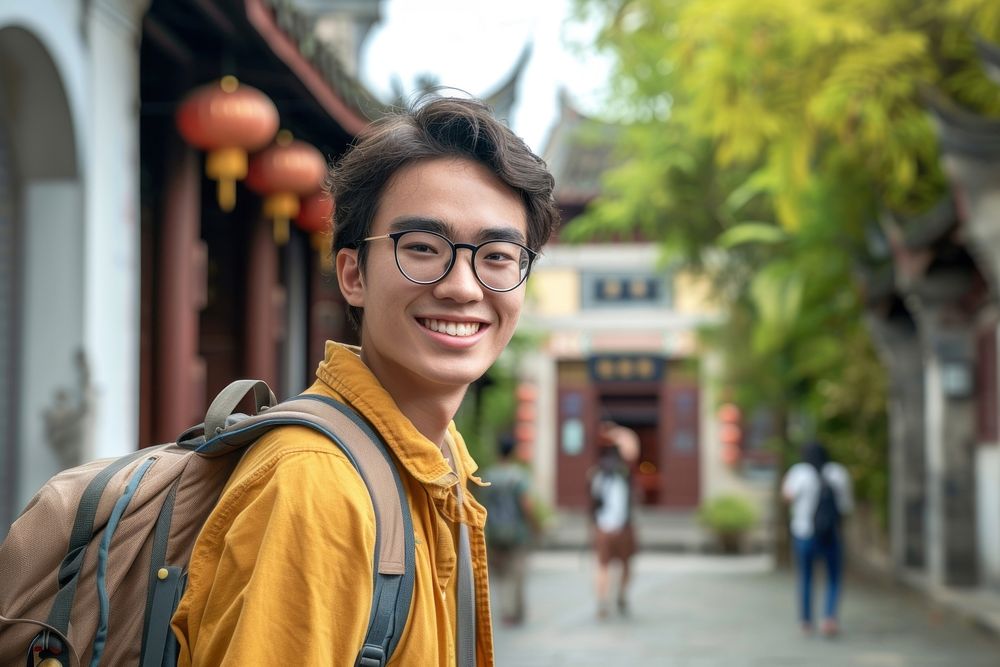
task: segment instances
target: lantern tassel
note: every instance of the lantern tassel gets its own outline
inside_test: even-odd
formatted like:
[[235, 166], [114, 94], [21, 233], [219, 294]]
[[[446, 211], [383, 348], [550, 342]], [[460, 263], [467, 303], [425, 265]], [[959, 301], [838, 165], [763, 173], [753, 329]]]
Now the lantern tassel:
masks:
[[211, 151], [206, 158], [205, 172], [208, 177], [218, 181], [218, 199], [220, 207], [226, 212], [231, 212], [235, 206], [236, 196], [235, 180], [241, 180], [247, 176], [248, 162], [247, 154], [240, 148], [225, 148]]
[[223, 178], [218, 181], [217, 190], [217, 197], [220, 208], [225, 212], [230, 212], [234, 209], [236, 200], [236, 187], [235, 180], [228, 178]]
[[274, 217], [273, 230], [274, 241], [277, 246], [282, 246], [288, 243], [290, 231], [289, 230], [289, 218], [282, 216]]
[[320, 269], [321, 274], [326, 275], [333, 275], [334, 271], [334, 258], [330, 234], [321, 232], [311, 234], [311, 243], [319, 259]]

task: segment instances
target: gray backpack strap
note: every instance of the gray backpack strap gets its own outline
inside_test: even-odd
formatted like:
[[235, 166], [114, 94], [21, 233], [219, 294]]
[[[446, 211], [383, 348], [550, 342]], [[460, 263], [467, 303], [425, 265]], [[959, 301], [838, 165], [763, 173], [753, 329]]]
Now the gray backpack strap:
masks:
[[[456, 658], [458, 667], [476, 667], [476, 621], [474, 576], [468, 524], [464, 520], [459, 522], [459, 540], [457, 558], [457, 599]], [[464, 514], [464, 486], [460, 475], [456, 489], [459, 506]], [[453, 471], [457, 473], [456, 454], [450, 442], [446, 442], [450, 454], [448, 461]]]
[[39, 633], [31, 643], [28, 659], [33, 659], [32, 652], [37, 651], [44, 656], [53, 658], [64, 667], [69, 667], [70, 657], [66, 638], [69, 631], [70, 615], [88, 546], [93, 535], [94, 523], [101, 497], [114, 475], [136, 460], [149, 454], [142, 449], [112, 462], [91, 480], [83, 493], [77, 509], [66, 554], [59, 567], [58, 578], [59, 589], [46, 620], [46, 629]]
[[216, 419], [227, 425], [217, 432], [205, 430], [206, 440], [192, 443], [198, 452], [208, 456], [215, 456], [247, 446], [272, 428], [287, 425], [299, 425], [311, 428], [327, 436], [341, 449], [361, 476], [371, 496], [376, 520], [376, 543], [374, 559], [374, 592], [368, 630], [356, 663], [360, 667], [382, 667], [388, 662], [400, 639], [407, 619], [413, 591], [415, 566], [413, 525], [408, 502], [399, 474], [386, 446], [367, 422], [345, 404], [324, 396], [304, 394], [270, 408], [255, 416], [234, 419], [217, 412]]
[[254, 396], [255, 414], [274, 406], [277, 402], [275, 396], [266, 383], [259, 380], [238, 380], [231, 383], [219, 393], [210, 405], [207, 411], [204, 426], [206, 438], [210, 438], [216, 434], [222, 432], [227, 424], [227, 420], [237, 407], [252, 390]]

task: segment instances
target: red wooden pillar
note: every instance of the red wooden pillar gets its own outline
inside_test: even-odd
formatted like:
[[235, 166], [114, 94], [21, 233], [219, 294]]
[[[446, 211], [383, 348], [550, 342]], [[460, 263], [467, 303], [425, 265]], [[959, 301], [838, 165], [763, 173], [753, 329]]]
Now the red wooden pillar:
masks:
[[326, 341], [331, 340], [347, 344], [359, 344], [358, 334], [353, 329], [347, 320], [347, 306], [342, 295], [335, 275], [327, 275], [320, 270], [319, 261], [315, 256], [312, 261], [309, 309], [309, 338], [307, 352], [311, 366], [307, 378], [311, 376], [317, 365], [324, 357]]
[[280, 341], [284, 339], [285, 321], [285, 293], [279, 278], [278, 251], [272, 239], [272, 224], [260, 216], [253, 226], [246, 280], [247, 292], [245, 342], [245, 375], [250, 378], [263, 380], [280, 396], [278, 357]]
[[178, 145], [176, 156], [169, 169], [164, 195], [164, 206], [160, 220], [157, 303], [155, 407], [153, 415], [155, 442], [171, 441], [185, 429], [203, 419], [205, 408], [205, 366], [198, 349], [199, 312], [206, 304], [206, 248], [200, 237], [200, 196], [201, 178], [198, 154], [189, 147]]

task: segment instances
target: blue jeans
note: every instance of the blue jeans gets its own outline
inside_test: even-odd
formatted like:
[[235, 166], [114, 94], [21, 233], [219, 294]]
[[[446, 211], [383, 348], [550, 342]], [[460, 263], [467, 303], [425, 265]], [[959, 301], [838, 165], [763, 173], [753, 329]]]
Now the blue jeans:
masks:
[[841, 542], [839, 538], [820, 544], [814, 538], [802, 539], [793, 536], [793, 543], [798, 571], [800, 610], [800, 618], [803, 623], [812, 623], [812, 582], [813, 562], [820, 557], [825, 563], [827, 578], [826, 600], [824, 610], [825, 618], [836, 619], [843, 563]]

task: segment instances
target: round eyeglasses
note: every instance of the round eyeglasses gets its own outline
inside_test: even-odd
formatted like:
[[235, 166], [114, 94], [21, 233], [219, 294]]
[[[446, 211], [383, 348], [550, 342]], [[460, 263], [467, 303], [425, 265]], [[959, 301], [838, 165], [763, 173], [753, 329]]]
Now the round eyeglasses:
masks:
[[403, 276], [415, 283], [424, 285], [436, 283], [446, 277], [455, 264], [458, 249], [470, 249], [473, 273], [483, 286], [494, 292], [507, 292], [516, 289], [527, 277], [537, 253], [518, 243], [510, 241], [494, 240], [479, 244], [454, 243], [447, 238], [434, 232], [418, 230], [407, 230], [364, 238], [362, 242], [386, 239], [393, 239], [396, 264]]

